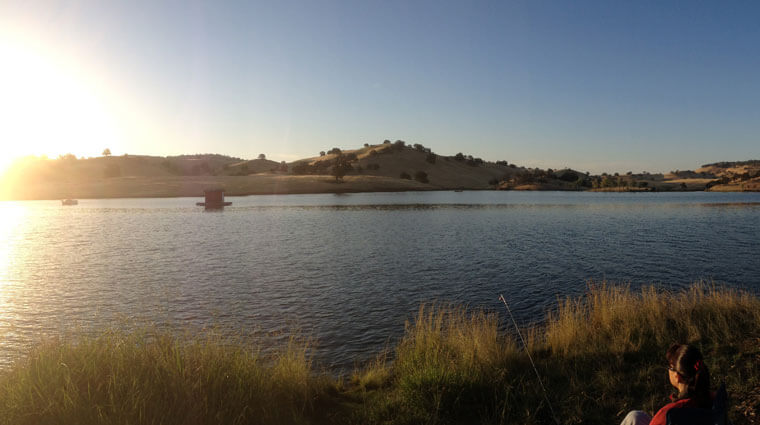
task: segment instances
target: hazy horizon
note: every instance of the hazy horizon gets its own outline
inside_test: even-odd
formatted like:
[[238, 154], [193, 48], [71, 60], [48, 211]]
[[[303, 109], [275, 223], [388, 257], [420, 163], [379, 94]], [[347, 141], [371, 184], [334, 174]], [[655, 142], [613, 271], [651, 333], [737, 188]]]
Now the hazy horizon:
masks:
[[461, 4], [434, 2], [385, 2], [381, 4], [269, 2], [137, 2], [43, 1], [0, 3], [0, 137], [4, 142], [1, 166], [18, 156], [44, 154], [52, 157], [69, 152], [79, 156], [97, 156], [107, 147], [115, 154], [172, 155], [206, 152], [251, 159], [262, 153], [276, 162], [309, 157], [334, 147], [352, 149], [389, 139], [424, 144], [443, 156], [463, 152], [491, 161], [504, 160], [528, 167], [576, 169], [593, 172], [666, 172], [677, 169], [695, 169], [706, 163], [759, 158], [760, 57], [754, 52], [760, 39], [760, 6], [752, 3], [738, 4], [687, 3], [527, 2]]

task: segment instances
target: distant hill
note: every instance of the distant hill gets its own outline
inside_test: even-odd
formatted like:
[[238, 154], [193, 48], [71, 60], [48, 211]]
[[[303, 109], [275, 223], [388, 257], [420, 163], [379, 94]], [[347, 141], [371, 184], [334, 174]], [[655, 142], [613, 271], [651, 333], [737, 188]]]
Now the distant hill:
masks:
[[706, 164], [697, 170], [697, 172], [712, 173], [717, 179], [711, 184], [708, 189], [714, 191], [760, 191], [760, 160], [751, 160], [747, 161], [718, 162], [710, 164]]
[[483, 189], [493, 188], [497, 182], [505, 176], [519, 172], [516, 167], [509, 167], [505, 162], [499, 163], [487, 162], [478, 158], [468, 157], [463, 154], [459, 158], [455, 156], [440, 156], [421, 145], [408, 145], [402, 141], [373, 145], [368, 145], [360, 149], [336, 151], [334, 149], [322, 156], [303, 159], [289, 164], [289, 172], [298, 175], [330, 174], [339, 155], [349, 159], [351, 168], [346, 174], [350, 176], [375, 176], [402, 179], [414, 179], [438, 189], [454, 189], [458, 188]]
[[265, 159], [255, 159], [251, 160], [241, 161], [225, 165], [220, 172], [220, 174], [227, 175], [236, 175], [241, 176], [253, 174], [272, 172], [287, 172], [287, 164], [283, 169], [283, 164], [278, 162]]
[[703, 168], [711, 167], [722, 168], [731, 168], [745, 166], [760, 168], [760, 160], [749, 160], [745, 161], [735, 161], [719, 162], [708, 164], [700, 166]]
[[421, 144], [409, 144], [398, 139], [351, 150], [331, 149], [316, 156], [286, 163], [269, 160], [263, 156], [250, 160], [217, 154], [200, 154], [163, 157], [138, 155], [109, 156], [81, 159], [68, 154], [57, 159], [29, 158], [16, 162], [2, 177], [0, 184], [0, 199], [46, 199], [67, 198], [200, 196], [206, 187], [219, 186], [226, 188], [228, 195], [283, 193], [304, 193], [466, 189], [643, 191], [660, 190], [760, 190], [760, 161], [720, 162], [706, 165], [695, 171], [675, 171], [665, 174], [610, 174], [592, 175], [571, 169], [554, 170], [522, 167], [502, 161], [491, 162], [462, 153], [450, 156], [439, 155]]
[[110, 156], [77, 159], [71, 155], [63, 156], [57, 159], [37, 158], [28, 158], [18, 162], [6, 173], [13, 176], [22, 178], [27, 181], [55, 181], [66, 180], [87, 181], [118, 177], [147, 177], [187, 175], [211, 175], [220, 174], [228, 165], [242, 161], [241, 159], [217, 154], [198, 154], [163, 157], [136, 155]]

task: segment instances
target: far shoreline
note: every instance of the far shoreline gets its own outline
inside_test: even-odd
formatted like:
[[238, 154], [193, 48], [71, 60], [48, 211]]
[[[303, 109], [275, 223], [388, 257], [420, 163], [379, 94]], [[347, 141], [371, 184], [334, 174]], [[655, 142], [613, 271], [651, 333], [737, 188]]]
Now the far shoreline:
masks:
[[353, 150], [332, 149], [317, 156], [288, 163], [267, 160], [262, 153], [258, 159], [246, 160], [215, 154], [184, 155], [172, 157], [156, 157], [140, 155], [105, 156], [79, 159], [70, 154], [57, 159], [29, 158], [17, 163], [0, 177], [0, 200], [33, 200], [201, 197], [206, 189], [222, 189], [230, 196], [342, 193], [354, 193], [462, 190], [578, 191], [625, 192], [724, 191], [760, 191], [760, 161], [706, 164], [695, 171], [675, 171], [664, 173], [633, 172], [595, 175], [567, 168], [559, 170], [520, 167], [503, 160], [492, 162], [459, 153], [453, 156], [440, 156], [418, 143], [411, 146], [400, 140], [393, 143], [386, 140], [381, 144], [369, 145]]
[[7, 188], [0, 194], [0, 201], [54, 201], [64, 199], [80, 199], [99, 200], [103, 199], [186, 198], [201, 198], [206, 188], [223, 188], [227, 197], [236, 197], [270, 195], [292, 195], [423, 192], [474, 191], [562, 192], [643, 193], [700, 192], [758, 192], [744, 190], [738, 185], [722, 185], [703, 190], [672, 188], [610, 188], [574, 189], [558, 187], [553, 185], [525, 185], [512, 188], [484, 187], [442, 187], [410, 180], [373, 176], [347, 176], [340, 183], [328, 175], [298, 176], [252, 175], [248, 176], [202, 176], [161, 178], [149, 177], [121, 177], [96, 181], [43, 183], [22, 186], [18, 191]]

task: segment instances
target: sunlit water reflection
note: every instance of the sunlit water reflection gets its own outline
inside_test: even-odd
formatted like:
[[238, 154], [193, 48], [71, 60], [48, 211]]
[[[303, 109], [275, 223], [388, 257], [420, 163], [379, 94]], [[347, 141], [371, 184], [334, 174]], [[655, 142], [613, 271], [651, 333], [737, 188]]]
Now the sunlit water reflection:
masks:
[[0, 361], [6, 365], [44, 336], [83, 332], [144, 321], [183, 327], [216, 325], [270, 335], [297, 326], [318, 339], [317, 361], [333, 369], [345, 369], [376, 354], [391, 339], [402, 334], [404, 320], [412, 316], [421, 302], [442, 300], [499, 310], [498, 294], [504, 292], [521, 322], [540, 320], [558, 297], [583, 293], [587, 279], [607, 279], [639, 285], [651, 282], [680, 288], [697, 279], [710, 279], [754, 291], [760, 289], [760, 194], [695, 193], [649, 194], [477, 192], [438, 192], [337, 195], [259, 196], [232, 198], [233, 206], [221, 212], [205, 212], [194, 205], [195, 199], [149, 199], [81, 200], [78, 206], [62, 207], [58, 201], [0, 202], [0, 254]]

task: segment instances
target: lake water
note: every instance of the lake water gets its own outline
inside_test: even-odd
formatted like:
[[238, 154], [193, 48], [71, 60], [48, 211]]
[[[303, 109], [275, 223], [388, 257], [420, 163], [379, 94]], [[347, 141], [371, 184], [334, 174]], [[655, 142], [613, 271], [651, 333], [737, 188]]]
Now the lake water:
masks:
[[295, 325], [317, 339], [316, 361], [333, 370], [350, 369], [356, 361], [366, 360], [403, 333], [404, 321], [412, 316], [421, 302], [444, 301], [501, 310], [497, 295], [505, 293], [520, 323], [540, 320], [559, 297], [583, 294], [589, 279], [629, 283], [633, 286], [652, 283], [678, 288], [702, 278], [757, 292], [760, 287], [760, 193], [635, 193], [501, 192], [485, 191], [228, 197], [234, 204], [221, 212], [204, 212], [191, 198], [82, 200], [78, 206], [62, 207], [58, 201], [0, 202], [0, 365], [7, 365], [43, 336], [81, 332], [139, 321], [191, 327], [213, 325], [273, 335], [290, 332]]

